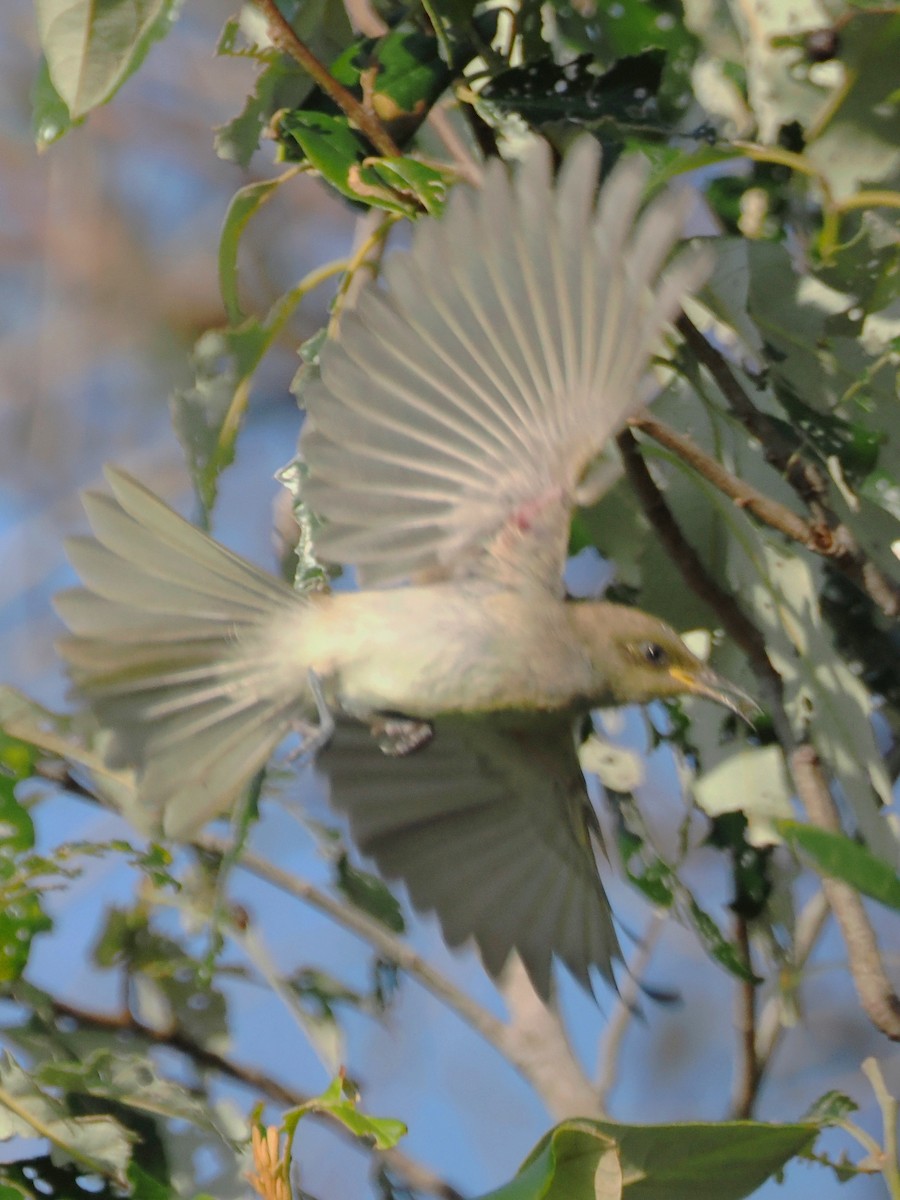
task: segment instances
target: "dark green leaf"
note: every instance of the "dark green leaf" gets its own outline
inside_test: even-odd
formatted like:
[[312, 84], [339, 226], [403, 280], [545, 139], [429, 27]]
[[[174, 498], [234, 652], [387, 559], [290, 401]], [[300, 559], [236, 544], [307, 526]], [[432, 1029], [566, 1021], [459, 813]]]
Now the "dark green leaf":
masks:
[[818, 1099], [807, 1112], [806, 1119], [820, 1125], [840, 1124], [850, 1113], [858, 1111], [859, 1105], [849, 1097], [842, 1093], [835, 1091], [830, 1091]]
[[484, 89], [483, 96], [502, 109], [512, 110], [535, 122], [574, 120], [591, 128], [608, 122], [621, 126], [623, 131], [637, 126], [646, 132], [660, 121], [655, 99], [660, 85], [665, 54], [661, 51], [649, 50], [639, 55], [622, 59], [607, 71], [599, 73], [593, 55], [585, 55], [561, 67], [550, 58], [510, 69], [495, 77]]
[[714, 920], [702, 909], [692, 896], [687, 907], [694, 927], [712, 957], [728, 970], [732, 974], [738, 978], [751, 983], [763, 982], [749, 970], [735, 946], [724, 937]]
[[818, 1132], [814, 1124], [775, 1125], [753, 1122], [687, 1123], [653, 1126], [624, 1125], [603, 1121], [572, 1120], [562, 1123], [545, 1136], [527, 1159], [514, 1180], [481, 1200], [594, 1200], [596, 1173], [616, 1153], [623, 1183], [622, 1193], [626, 1200], [695, 1200], [701, 1196], [715, 1196], [715, 1200], [742, 1200], [785, 1165], [792, 1157], [807, 1150]]
[[341, 893], [356, 907], [378, 920], [393, 932], [402, 933], [405, 929], [405, 923], [399, 903], [383, 882], [378, 877], [352, 866], [346, 856], [342, 855], [337, 861], [336, 866], [337, 873], [336, 884]]
[[779, 821], [778, 830], [796, 848], [804, 852], [812, 861], [817, 870], [829, 877], [842, 880], [866, 895], [891, 908], [900, 909], [900, 875], [883, 859], [876, 856], [859, 844], [844, 836], [792, 821]]

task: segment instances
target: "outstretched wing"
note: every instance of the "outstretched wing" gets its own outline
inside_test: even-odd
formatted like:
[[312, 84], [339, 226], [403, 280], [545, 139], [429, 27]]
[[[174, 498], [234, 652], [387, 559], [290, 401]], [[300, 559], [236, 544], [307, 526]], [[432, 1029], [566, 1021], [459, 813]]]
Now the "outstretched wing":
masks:
[[355, 843], [389, 879], [402, 880], [416, 909], [437, 913], [447, 942], [455, 947], [474, 937], [487, 970], [496, 977], [512, 951], [517, 951], [538, 993], [550, 996], [552, 958], [559, 958], [589, 991], [591, 966], [612, 982], [612, 960], [621, 956], [608, 902], [599, 878], [592, 842], [597, 830], [575, 751], [570, 722], [524, 715], [456, 717], [436, 721], [434, 739], [402, 759], [383, 754], [364, 725], [342, 723], [331, 746], [318, 758], [317, 766], [329, 777], [332, 806], [348, 815]]
[[371, 286], [343, 321], [340, 339], [324, 348], [321, 377], [304, 394], [308, 414], [300, 447], [309, 471], [304, 496], [326, 523], [316, 537], [317, 552], [328, 561], [356, 564], [364, 582], [394, 582], [421, 570], [444, 574], [465, 573], [485, 550], [503, 573], [559, 589], [572, 507], [597, 498], [588, 471], [604, 444], [647, 400], [646, 379], [649, 358], [681, 301], [706, 275], [705, 257], [687, 251], [665, 266], [684, 225], [685, 196], [664, 195], [638, 215], [647, 171], [636, 157], [616, 165], [595, 204], [600, 149], [586, 136], [570, 151], [555, 182], [546, 145], [538, 143], [512, 181], [501, 162], [490, 163], [482, 189], [455, 188], [443, 218], [417, 224], [410, 253], [391, 256], [383, 275], [384, 287]]

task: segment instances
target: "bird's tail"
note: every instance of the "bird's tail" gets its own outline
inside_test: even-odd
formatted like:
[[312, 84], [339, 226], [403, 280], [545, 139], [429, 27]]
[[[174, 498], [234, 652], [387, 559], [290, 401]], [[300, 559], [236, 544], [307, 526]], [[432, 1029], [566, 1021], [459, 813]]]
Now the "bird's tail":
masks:
[[137, 766], [139, 799], [169, 836], [184, 836], [233, 804], [302, 714], [306, 680], [286, 670], [283, 649], [272, 639], [272, 630], [303, 619], [304, 600], [289, 587], [211, 540], [124, 472], [108, 468], [107, 478], [114, 495], [86, 493], [83, 501], [95, 536], [70, 539], [66, 549], [85, 586], [62, 593], [56, 600], [57, 610], [71, 632], [59, 645], [77, 689], [116, 732], [107, 755], [111, 764]]

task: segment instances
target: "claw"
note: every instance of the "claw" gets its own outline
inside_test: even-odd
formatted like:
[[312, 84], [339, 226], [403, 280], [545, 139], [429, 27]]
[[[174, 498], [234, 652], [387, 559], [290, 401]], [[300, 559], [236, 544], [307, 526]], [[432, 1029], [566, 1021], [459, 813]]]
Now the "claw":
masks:
[[383, 753], [391, 757], [404, 757], [414, 752], [429, 742], [434, 734], [433, 726], [428, 722], [396, 716], [385, 716], [372, 721], [370, 725], [371, 732]]

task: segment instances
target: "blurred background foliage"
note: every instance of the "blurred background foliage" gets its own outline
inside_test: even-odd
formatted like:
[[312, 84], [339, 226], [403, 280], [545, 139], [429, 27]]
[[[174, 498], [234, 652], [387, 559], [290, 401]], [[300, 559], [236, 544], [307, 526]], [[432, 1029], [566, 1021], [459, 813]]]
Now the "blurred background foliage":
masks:
[[[5, 686], [0, 692], [0, 1015], [7, 1054], [0, 1063], [0, 1195], [286, 1196], [285, 1137], [292, 1146], [294, 1195], [477, 1195], [509, 1178], [552, 1119], [568, 1120], [540, 1142], [507, 1196], [746, 1195], [786, 1164], [789, 1194], [900, 1195], [892, 1095], [899, 1092], [897, 977], [899, 703], [900, 535], [897, 65], [900, 8], [824, 0], [720, 0], [518, 3], [257, 0], [229, 16], [209, 1], [8, 0], [0, 16], [0, 456], [0, 638]], [[471, 953], [455, 954], [356, 860], [313, 769], [271, 768], [243, 846], [216, 829], [190, 849], [148, 845], [119, 814], [133, 811], [131, 780], [102, 766], [103, 733], [69, 712], [54, 651], [50, 594], [70, 581], [61, 538], [80, 525], [77, 488], [98, 482], [102, 461], [117, 460], [255, 561], [308, 572], [287, 494], [271, 476], [293, 453], [304, 389], [323, 339], [409, 220], [431, 220], [458, 179], [476, 180], [486, 154], [514, 159], [530, 132], [545, 135], [559, 153], [585, 128], [604, 143], [607, 163], [634, 149], [651, 159], [654, 188], [675, 180], [698, 191], [692, 233], [711, 241], [717, 269], [660, 362], [661, 399], [610, 459], [607, 495], [573, 527], [573, 591], [600, 587], [698, 633], [723, 671], [758, 696], [766, 715], [748, 732], [701, 704], [606, 716], [584, 752], [618, 867], [604, 869], [617, 916], [634, 938], [632, 969], [652, 997], [602, 997], [603, 1012], [562, 978], [559, 1015], [540, 1008], [515, 970], [498, 995]], [[644, 1133], [600, 1119], [710, 1122]], [[737, 1127], [720, 1119], [753, 1115], [783, 1125]], [[680, 1181], [661, 1168], [679, 1158]]]

